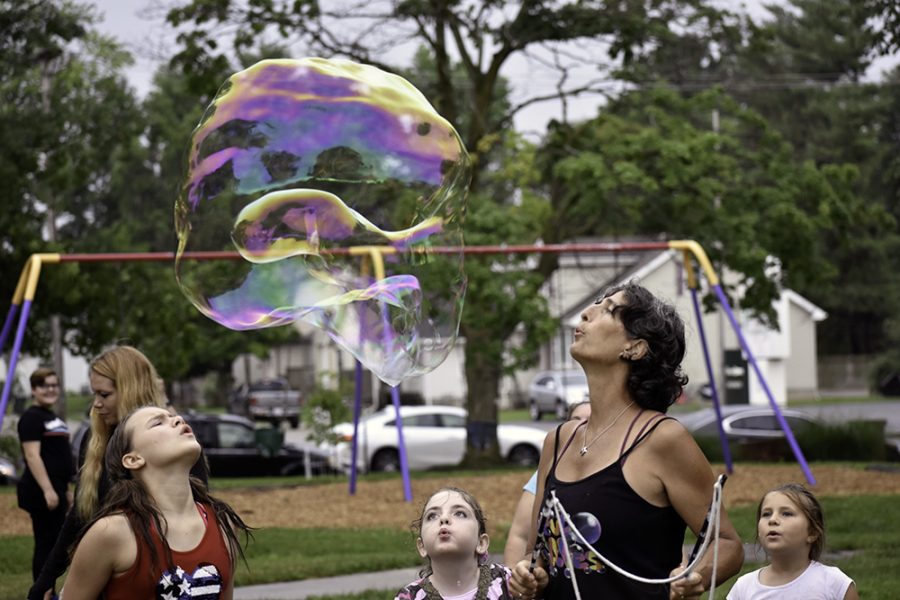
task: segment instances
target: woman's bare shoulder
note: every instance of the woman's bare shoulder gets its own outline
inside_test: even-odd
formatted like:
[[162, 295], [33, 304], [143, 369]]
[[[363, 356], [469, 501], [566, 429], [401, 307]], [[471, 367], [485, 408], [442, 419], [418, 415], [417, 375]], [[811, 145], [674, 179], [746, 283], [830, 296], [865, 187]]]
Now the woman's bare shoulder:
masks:
[[115, 513], [103, 517], [94, 522], [85, 534], [85, 539], [90, 537], [91, 541], [111, 544], [125, 542], [135, 539], [129, 521], [123, 513]]

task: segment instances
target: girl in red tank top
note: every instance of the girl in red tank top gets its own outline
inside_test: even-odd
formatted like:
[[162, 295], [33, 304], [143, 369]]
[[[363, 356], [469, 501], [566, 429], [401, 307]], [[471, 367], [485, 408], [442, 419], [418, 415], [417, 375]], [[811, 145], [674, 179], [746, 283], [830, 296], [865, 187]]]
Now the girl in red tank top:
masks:
[[107, 600], [151, 600], [188, 597], [209, 600], [230, 600], [233, 595], [234, 557], [243, 553], [236, 532], [249, 530], [239, 516], [226, 504], [208, 495], [205, 486], [190, 477], [190, 469], [199, 456], [200, 446], [189, 427], [181, 418], [160, 407], [144, 407], [134, 411], [119, 424], [107, 447], [106, 464], [112, 484], [104, 506], [78, 541], [65, 587], [65, 600], [96, 600], [100, 595]]

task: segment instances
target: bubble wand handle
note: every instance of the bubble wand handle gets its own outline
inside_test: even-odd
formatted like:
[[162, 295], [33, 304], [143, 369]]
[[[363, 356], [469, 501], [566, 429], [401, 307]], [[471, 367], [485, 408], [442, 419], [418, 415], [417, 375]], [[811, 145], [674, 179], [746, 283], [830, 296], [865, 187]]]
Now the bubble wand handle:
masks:
[[[711, 505], [699, 532], [698, 536], [687, 561], [689, 565], [694, 562], [704, 544], [709, 528], [710, 520], [713, 515], [713, 511], [717, 508], [715, 501]], [[727, 474], [721, 474], [717, 480], [716, 485], [720, 490], [723, 489], [727, 478]]]

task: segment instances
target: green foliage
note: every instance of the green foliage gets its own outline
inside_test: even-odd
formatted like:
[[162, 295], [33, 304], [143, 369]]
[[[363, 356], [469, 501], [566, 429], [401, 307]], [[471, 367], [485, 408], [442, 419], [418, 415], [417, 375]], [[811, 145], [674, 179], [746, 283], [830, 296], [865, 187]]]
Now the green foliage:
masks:
[[0, 435], [0, 454], [8, 457], [15, 462], [17, 462], [22, 458], [21, 451], [21, 446], [17, 436], [15, 435]]
[[[584, 235], [627, 236], [663, 236], [669, 239], [694, 238], [705, 248], [716, 265], [737, 272], [744, 291], [742, 307], [772, 317], [771, 303], [779, 284], [830, 280], [836, 274], [823, 256], [828, 233], [868, 210], [847, 190], [850, 173], [823, 168], [793, 159], [789, 144], [758, 115], [715, 89], [686, 97], [663, 85], [651, 89], [623, 95], [597, 118], [575, 125], [554, 124], [540, 155], [545, 188], [554, 208], [542, 239], [556, 241]], [[712, 131], [709, 116], [715, 108], [720, 116], [719, 132]], [[780, 275], [777, 280], [766, 274], [777, 256]]]
[[319, 383], [308, 399], [302, 410], [302, 418], [304, 425], [310, 432], [309, 439], [317, 444], [326, 443], [334, 443], [338, 440], [331, 430], [335, 424], [348, 421], [351, 416], [348, 401], [352, 394], [352, 382], [341, 380], [337, 389], [325, 386], [325, 380], [330, 376], [326, 374], [320, 374]]
[[412, 534], [408, 531], [392, 529], [343, 529], [322, 527], [313, 529], [295, 529], [269, 528], [257, 531], [246, 552], [249, 569], [239, 567], [236, 572], [236, 585], [246, 585], [332, 576], [343, 574], [392, 569], [417, 565], [419, 561]]
[[[723, 28], [709, 33], [716, 41], [714, 54], [692, 34], [673, 39], [627, 69], [623, 75], [642, 84], [663, 79], [688, 96], [718, 84], [728, 96], [759, 114], [789, 145], [795, 161], [810, 165], [797, 181], [797, 192], [809, 200], [827, 199], [829, 227], [818, 228], [818, 252], [827, 269], [820, 277], [816, 267], [788, 270], [786, 283], [825, 309], [830, 317], [818, 329], [819, 352], [845, 354], [884, 352], [897, 345], [899, 338], [888, 333], [887, 322], [896, 321], [900, 303], [900, 232], [898, 228], [898, 116], [900, 101], [896, 72], [883, 82], [862, 84], [860, 79], [876, 55], [896, 48], [900, 12], [896, 2], [877, 0], [796, 0], [770, 7], [771, 18], [755, 23], [735, 17], [723, 19]], [[787, 245], [794, 242], [793, 227], [782, 237]], [[809, 231], [801, 227], [801, 236], [808, 237]], [[809, 202], [802, 209], [809, 214]], [[789, 186], [786, 191], [797, 196]]]
[[[21, 598], [24, 593], [29, 589], [33, 581], [31, 573], [31, 562], [34, 544], [32, 535], [26, 536], [2, 536], [0, 544], [0, 598], [5, 599]], [[12, 501], [10, 510], [19, 510]]]
[[[884, 421], [851, 421], [847, 423], [812, 425], [794, 433], [797, 441], [807, 461], [883, 461], [886, 456]], [[729, 447], [734, 461], [794, 461], [795, 457], [786, 440], [776, 439], [743, 444], [730, 443]], [[724, 457], [718, 437], [710, 436], [696, 437], [697, 443], [710, 462], [722, 462]]]

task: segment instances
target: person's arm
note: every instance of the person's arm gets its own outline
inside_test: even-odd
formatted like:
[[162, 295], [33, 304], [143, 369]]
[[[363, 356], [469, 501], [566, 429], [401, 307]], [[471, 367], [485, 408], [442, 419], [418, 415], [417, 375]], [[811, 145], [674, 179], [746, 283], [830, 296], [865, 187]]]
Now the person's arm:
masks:
[[77, 507], [73, 505], [69, 510], [52, 550], [46, 560], [38, 577], [30, 589], [27, 596], [27, 600], [43, 600], [45, 593], [55, 587], [56, 580], [64, 573], [69, 564], [69, 548], [75, 541], [81, 529], [85, 524], [78, 515]]
[[59, 504], [59, 497], [52, 485], [46, 467], [40, 454], [41, 448], [41, 441], [24, 441], [22, 444], [24, 458], [29, 470], [42, 491], [48, 510], [55, 510]]
[[90, 527], [78, 544], [66, 579], [63, 597], [67, 600], [96, 600], [112, 577], [127, 570], [133, 564], [137, 554], [137, 543], [126, 517], [118, 515], [101, 518]]
[[[671, 504], [695, 535], [699, 533], [710, 507], [715, 479], [711, 467], [689, 432], [679, 422], [670, 420], [659, 425], [657, 432], [650, 438], [655, 473], [660, 479]], [[731, 523], [723, 506], [721, 512], [720, 532], [718, 540], [711, 540], [711, 544], [718, 541], [717, 585], [729, 579], [740, 570], [744, 556], [742, 541]], [[670, 598], [685, 598], [698, 597], [710, 587], [713, 563], [713, 553], [710, 548], [706, 553], [690, 577], [673, 582], [670, 589]], [[673, 570], [673, 574], [683, 571], [686, 564]]]
[[512, 567], [526, 555], [531, 528], [530, 520], [532, 515], [535, 495], [525, 490], [519, 499], [508, 534], [503, 556], [505, 565]]
[[[514, 565], [509, 565], [512, 570], [512, 575], [510, 579], [510, 590], [519, 597], [537, 598], [549, 582], [548, 573], [539, 559], [532, 571], [530, 556], [520, 560]], [[536, 492], [529, 523], [529, 534], [526, 548], [534, 548], [538, 533], [537, 529], [544, 492], [544, 485], [554, 459], [553, 455], [555, 448], [556, 430], [551, 430], [546, 435], [542, 449], [538, 472]]]
[[859, 595], [855, 583], [851, 582], [851, 583], [844, 597], [844, 600], [859, 600]]

